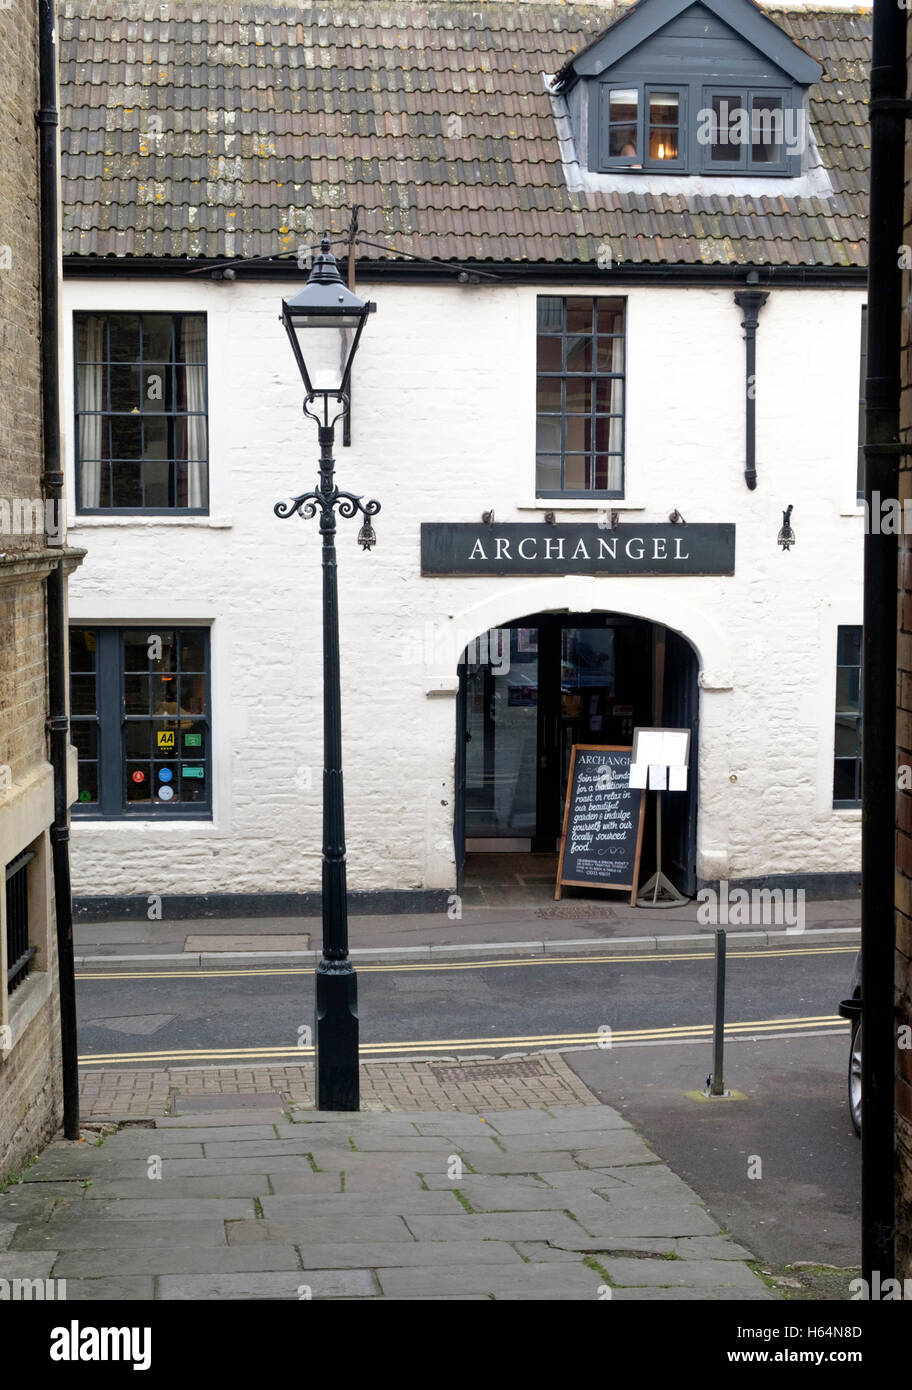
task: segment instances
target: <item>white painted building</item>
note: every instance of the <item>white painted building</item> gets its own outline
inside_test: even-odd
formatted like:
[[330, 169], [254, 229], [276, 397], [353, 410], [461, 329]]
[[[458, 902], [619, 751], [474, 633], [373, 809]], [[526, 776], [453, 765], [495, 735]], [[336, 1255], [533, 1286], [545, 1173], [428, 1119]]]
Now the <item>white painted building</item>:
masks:
[[[424, 208], [404, 258], [405, 236], [383, 216], [388, 189], [355, 188], [335, 213], [314, 196], [296, 222], [257, 207], [263, 237], [226, 232], [239, 187], [266, 156], [237, 151], [233, 189], [186, 209], [185, 234], [153, 247], [157, 204], [137, 192], [135, 244], [87, 217], [75, 152], [92, 103], [68, 90], [70, 218], [63, 315], [71, 541], [89, 552], [71, 583], [74, 738], [81, 750], [83, 805], [73, 817], [73, 883], [78, 904], [95, 913], [145, 912], [148, 895], [162, 895], [174, 912], [284, 910], [319, 900], [322, 719], [320, 546], [317, 521], [278, 520], [273, 505], [315, 486], [317, 429], [301, 415], [302, 386], [277, 313], [306, 277], [292, 254], [326, 224], [343, 241], [350, 202], [362, 201], [356, 292], [376, 302], [354, 364], [351, 448], [335, 438], [338, 486], [381, 502], [375, 550], [361, 553], [357, 521], [338, 520], [348, 883], [356, 905], [445, 906], [467, 850], [555, 850], [568, 751], [573, 742], [628, 743], [634, 726], [654, 723], [654, 648], [665, 640], [665, 720], [693, 728], [691, 790], [668, 809], [671, 874], [690, 893], [701, 880], [790, 882], [829, 894], [853, 891], [860, 867], [856, 651], [862, 615], [863, 514], [856, 500], [864, 226], [846, 187], [845, 151], [830, 163], [831, 207], [739, 192], [755, 220], [732, 211], [731, 183], [707, 196], [713, 178], [683, 170], [678, 194], [650, 193], [654, 213], [627, 194], [618, 218], [592, 193], [564, 214], [572, 237], [592, 249], [575, 267], [533, 222], [521, 256], [503, 254], [512, 233], [495, 184], [481, 186], [474, 215]], [[422, 573], [421, 523], [445, 546], [472, 522], [484, 556], [516, 560], [516, 525], [530, 538], [523, 555], [551, 555], [545, 572]], [[864, 17], [827, 11], [805, 44], [836, 86]], [[652, 44], [674, 23], [724, 24], [748, 47], [761, 41], [739, 0], [663, 8]], [[593, 522], [627, 554], [626, 573], [576, 572], [561, 561]], [[689, 573], [671, 555], [702, 554], [704, 525], [734, 527], [733, 572]], [[755, 381], [746, 391], [744, 311], [734, 294], [768, 294], [757, 315]], [[64, 63], [93, 64], [78, 4], [64, 10]], [[745, 484], [747, 397], [756, 403], [756, 487]], [[551, 96], [535, 87], [542, 148], [557, 149]], [[811, 83], [811, 131], [826, 163], [828, 133]], [[184, 12], [175, 5], [157, 36], [166, 58]], [[166, 152], [172, 209], [180, 187], [177, 139]], [[530, 85], [542, 69], [535, 25], [526, 32]], [[158, 81], [158, 110], [179, 110], [179, 85]], [[589, 393], [590, 419], [571, 418], [566, 391]], [[583, 8], [591, 38], [612, 18], [605, 6]], [[776, 541], [788, 506], [796, 544], [786, 551]], [[116, 91], [109, 95], [108, 132], [126, 119]], [[547, 41], [570, 59], [578, 46], [551, 32]], [[847, 94], [844, 126], [864, 142]], [[680, 229], [674, 249], [657, 215]]]

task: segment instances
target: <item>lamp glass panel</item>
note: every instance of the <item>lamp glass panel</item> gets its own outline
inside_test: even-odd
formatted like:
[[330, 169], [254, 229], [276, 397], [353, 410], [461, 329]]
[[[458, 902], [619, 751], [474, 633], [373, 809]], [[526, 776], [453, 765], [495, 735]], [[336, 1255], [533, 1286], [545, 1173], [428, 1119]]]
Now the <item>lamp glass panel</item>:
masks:
[[312, 387], [316, 391], [340, 391], [344, 380], [359, 320], [340, 316], [296, 315], [293, 321], [297, 341]]

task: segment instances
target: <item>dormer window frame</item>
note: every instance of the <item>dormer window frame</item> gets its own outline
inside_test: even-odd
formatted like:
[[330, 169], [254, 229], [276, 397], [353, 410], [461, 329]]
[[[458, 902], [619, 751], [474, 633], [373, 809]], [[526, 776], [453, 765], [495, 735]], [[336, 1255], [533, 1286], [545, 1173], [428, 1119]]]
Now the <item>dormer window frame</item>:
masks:
[[[745, 111], [749, 122], [753, 122], [754, 100], [778, 100], [783, 114], [783, 135], [785, 130], [785, 113], [790, 110], [802, 110], [807, 121], [807, 105], [801, 88], [782, 84], [745, 87], [730, 83], [708, 83], [703, 86], [700, 110], [706, 111], [712, 108], [713, 101], [717, 98], [737, 103], [737, 107]], [[729, 173], [754, 176], [789, 176], [802, 172], [803, 160], [801, 154], [790, 155], [784, 138], [778, 160], [755, 160], [753, 156], [753, 142], [752, 138], [739, 145], [737, 158], [730, 161], [712, 159], [712, 142], [697, 144], [702, 160], [702, 172], [709, 174], [722, 174]]]
[[[689, 81], [663, 81], [653, 75], [622, 68], [588, 79], [588, 167], [592, 173], [620, 172], [647, 175], [662, 173], [681, 176], [748, 176], [752, 178], [798, 177], [805, 171], [806, 149], [791, 154], [784, 140], [778, 160], [754, 160], [750, 139], [736, 151], [737, 157], [730, 161], [712, 160], [712, 144], [702, 143], [698, 137], [702, 114], [711, 108], [713, 97], [724, 97], [746, 110], [750, 119], [755, 99], [767, 98], [781, 102], [784, 130], [788, 130], [786, 111], [798, 111], [808, 130], [808, 91], [800, 84], [787, 82], [745, 84], [724, 79], [709, 81], [701, 75]], [[649, 97], [666, 92], [677, 95], [679, 103], [679, 154], [675, 160], [649, 158]], [[610, 110], [611, 92], [635, 91], [637, 104], [637, 156], [610, 155], [609, 144], [611, 127]]]

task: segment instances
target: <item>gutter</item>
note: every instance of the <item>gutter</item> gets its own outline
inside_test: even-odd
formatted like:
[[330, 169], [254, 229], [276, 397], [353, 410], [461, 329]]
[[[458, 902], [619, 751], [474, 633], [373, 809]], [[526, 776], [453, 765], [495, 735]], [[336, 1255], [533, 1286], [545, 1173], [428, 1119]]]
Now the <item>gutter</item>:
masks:
[[[876, 1271], [881, 1281], [894, 1275], [893, 1127], [894, 1123], [894, 846], [895, 840], [897, 625], [897, 536], [868, 532], [864, 544], [862, 788], [862, 973], [863, 983], [862, 1118], [862, 1275], [871, 1283]], [[905, 135], [910, 106], [906, 99], [906, 13], [892, 0], [874, 0], [870, 95], [871, 153], [869, 220], [869, 284], [866, 398], [865, 493], [868, 517], [874, 515], [872, 494], [898, 499], [899, 457], [909, 450], [898, 441], [900, 424], [902, 280], [896, 248], [903, 243]]]
[[44, 462], [42, 481], [47, 500], [51, 503], [52, 527], [48, 542], [61, 552], [46, 581], [47, 611], [48, 713], [46, 724], [54, 785], [54, 818], [50, 831], [52, 854], [59, 985], [64, 1136], [69, 1140], [79, 1139], [79, 1091], [67, 783], [68, 748], [66, 571], [76, 556], [65, 547], [59, 404], [59, 268], [57, 58], [55, 0], [39, 0], [39, 109], [36, 115], [39, 133], [41, 279], [40, 294], [41, 327], [42, 415]]
[[[481, 283], [471, 287], [481, 293], [486, 284], [597, 285], [604, 291], [609, 286], [644, 285], [743, 287], [746, 273], [756, 273], [758, 286], [789, 288], [863, 290], [867, 284], [867, 268], [862, 265], [821, 266], [755, 265], [733, 261], [714, 264], [616, 262], [609, 273], [595, 262], [540, 262], [476, 260], [448, 264], [435, 259], [409, 260], [359, 258], [356, 262], [357, 280], [369, 283], [411, 284], [459, 284], [459, 274], [480, 276]], [[66, 255], [62, 261], [65, 279], [139, 279], [287, 281], [307, 278], [308, 270], [299, 268], [295, 258], [180, 259], [176, 258]]]

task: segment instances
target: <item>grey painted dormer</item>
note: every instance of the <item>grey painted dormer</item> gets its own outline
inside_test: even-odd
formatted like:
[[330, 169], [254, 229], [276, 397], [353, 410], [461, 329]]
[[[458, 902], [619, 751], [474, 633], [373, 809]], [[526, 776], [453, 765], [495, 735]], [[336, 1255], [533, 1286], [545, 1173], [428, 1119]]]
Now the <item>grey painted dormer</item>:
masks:
[[748, 0], [642, 0], [562, 69], [555, 85], [565, 96], [578, 152], [586, 155], [589, 172], [644, 173], [797, 177], [806, 169], [809, 136], [807, 91], [822, 75], [822, 67]]

